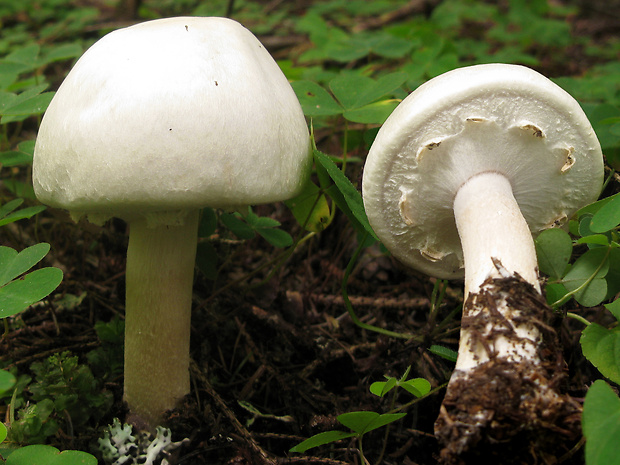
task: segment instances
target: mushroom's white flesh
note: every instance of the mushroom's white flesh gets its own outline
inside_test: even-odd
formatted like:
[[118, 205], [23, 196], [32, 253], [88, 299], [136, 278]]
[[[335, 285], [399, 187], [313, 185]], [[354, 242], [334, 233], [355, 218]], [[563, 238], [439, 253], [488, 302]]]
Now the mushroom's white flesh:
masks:
[[[479, 292], [481, 285], [489, 278], [502, 278], [498, 266], [506, 273], [510, 275], [518, 274], [540, 292], [537, 273], [537, 259], [532, 235], [513, 195], [511, 184], [505, 176], [494, 172], [485, 172], [477, 175], [468, 180], [458, 191], [454, 201], [454, 212], [456, 223], [462, 246], [465, 266], [465, 301], [469, 294]], [[505, 317], [522, 340], [517, 345], [514, 338], [498, 337], [493, 342], [493, 353], [500, 357], [505, 357], [509, 360], [519, 360], [523, 358], [535, 359], [540, 334], [531, 324], [517, 326], [514, 322], [519, 311], [507, 305], [505, 300], [499, 299], [498, 309]], [[479, 364], [489, 360], [488, 348], [472, 343], [472, 338], [467, 329], [463, 327], [455, 370], [467, 371]], [[493, 331], [492, 327], [486, 327], [487, 331]], [[467, 315], [463, 317], [476, 317], [472, 314]]]
[[189, 365], [192, 294], [199, 214], [197, 210], [188, 213], [180, 225], [149, 225], [145, 219], [137, 219], [131, 223], [127, 253], [126, 278], [125, 361], [124, 397], [131, 409], [140, 413], [146, 419], [155, 419], [190, 391]]

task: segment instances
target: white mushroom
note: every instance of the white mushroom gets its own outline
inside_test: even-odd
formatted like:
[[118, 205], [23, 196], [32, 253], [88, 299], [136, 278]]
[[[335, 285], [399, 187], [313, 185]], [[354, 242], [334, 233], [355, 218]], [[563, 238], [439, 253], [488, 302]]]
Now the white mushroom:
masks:
[[[500, 382], [491, 375], [529, 377], [528, 370], [539, 370], [534, 376], [543, 377], [540, 358], [546, 328], [539, 312], [529, 316], [530, 306], [545, 307], [540, 292], [533, 236], [548, 227], [561, 225], [579, 208], [597, 199], [603, 181], [603, 160], [599, 142], [582, 109], [570, 95], [539, 73], [519, 65], [491, 64], [461, 68], [432, 79], [408, 96], [385, 122], [371, 148], [364, 170], [363, 195], [369, 221], [380, 239], [395, 257], [411, 267], [442, 279], [465, 277], [465, 298], [458, 358], [435, 431], [451, 453], [462, 453], [478, 440], [484, 427], [505, 420], [484, 397], [491, 394], [481, 385]], [[522, 400], [519, 408], [541, 414], [543, 401], [532, 402], [529, 393], [501, 393], [508, 398], [513, 394]], [[538, 393], [547, 402], [561, 404], [558, 394], [541, 380]], [[528, 293], [518, 283], [529, 282], [528, 303], [514, 303]], [[462, 392], [469, 384], [470, 392]]]
[[113, 216], [127, 220], [130, 229], [126, 279], [125, 397], [132, 412], [154, 427], [165, 410], [174, 407], [176, 401], [189, 392], [189, 344], [192, 291], [199, 211], [204, 206], [228, 208], [281, 200], [297, 195], [307, 178], [311, 163], [310, 141], [304, 116], [295, 94], [277, 64], [253, 34], [235, 21], [222, 18], [179, 17], [146, 22], [110, 33], [93, 45], [79, 60], [60, 87], [43, 118], [35, 148], [33, 171], [34, 190], [41, 203], [68, 210], [75, 219], [85, 215], [98, 224]]

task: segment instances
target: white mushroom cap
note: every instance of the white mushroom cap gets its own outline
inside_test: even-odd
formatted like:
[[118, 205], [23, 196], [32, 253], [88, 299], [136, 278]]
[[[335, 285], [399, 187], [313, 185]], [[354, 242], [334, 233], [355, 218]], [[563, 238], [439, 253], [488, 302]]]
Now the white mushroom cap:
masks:
[[407, 265], [433, 276], [447, 279], [463, 276], [463, 255], [454, 217], [453, 206], [456, 193], [467, 180], [480, 173], [497, 172], [509, 180], [514, 196], [533, 235], [546, 228], [563, 224], [576, 210], [597, 199], [603, 177], [603, 160], [599, 142], [587, 118], [577, 102], [567, 93], [542, 75], [526, 67], [503, 64], [486, 64], [457, 69], [428, 81], [403, 100], [381, 128], [372, 146], [364, 168], [363, 195], [369, 221], [378, 236], [395, 257]]
[[130, 218], [136, 215], [205, 207], [232, 207], [283, 200], [298, 194], [310, 169], [311, 157], [308, 130], [301, 107], [290, 85], [274, 60], [253, 34], [237, 22], [223, 18], [179, 17], [146, 22], [110, 33], [93, 45], [79, 60], [60, 87], [43, 118], [36, 144], [33, 171], [34, 192], [43, 203], [67, 209], [76, 217], [87, 213], [90, 219], [99, 222], [113, 216]]

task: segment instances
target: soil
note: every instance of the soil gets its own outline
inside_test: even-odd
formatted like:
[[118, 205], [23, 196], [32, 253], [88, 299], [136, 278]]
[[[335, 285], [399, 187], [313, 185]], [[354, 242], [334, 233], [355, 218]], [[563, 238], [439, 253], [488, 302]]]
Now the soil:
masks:
[[[479, 293], [471, 295], [466, 300], [461, 325], [470, 349], [478, 358], [486, 357], [470, 370], [455, 370], [449, 382], [435, 427], [436, 435], [442, 447], [440, 456], [443, 463], [462, 464], [477, 461], [500, 461], [503, 465], [544, 462], [549, 457], [560, 457], [567, 453], [581, 434], [581, 405], [570, 396], [564, 393], [567, 372], [552, 320], [556, 320], [554, 313], [537, 290], [518, 276], [486, 280]], [[531, 359], [507, 355], [504, 343], [535, 354]], [[536, 337], [519, 337], [517, 329]]]
[[[194, 294], [191, 352], [192, 391], [177, 409], [168, 413], [165, 424], [171, 428], [175, 442], [186, 438], [190, 441], [177, 451], [171, 463], [187, 465], [345, 464], [359, 464], [358, 442], [347, 440], [302, 454], [291, 454], [287, 450], [315, 433], [342, 428], [335, 418], [341, 413], [364, 410], [390, 412], [390, 399], [381, 399], [369, 392], [370, 383], [383, 380], [385, 375], [399, 377], [411, 366], [410, 377], [428, 379], [434, 390], [416, 403], [405, 390], [396, 397], [396, 405], [407, 405], [405, 419], [364, 436], [364, 452], [370, 463], [408, 465], [437, 464], [441, 451], [433, 430], [454, 364], [428, 351], [432, 345], [458, 348], [459, 308], [462, 303], [461, 283], [451, 283], [437, 311], [430, 314], [430, 300], [435, 280], [404, 268], [375, 245], [363, 251], [346, 285], [356, 315], [364, 322], [413, 337], [409, 339], [391, 337], [364, 330], [353, 323], [344, 306], [341, 288], [346, 268], [357, 247], [357, 236], [344, 215], [337, 213], [333, 224], [298, 248], [289, 258], [281, 259], [283, 250], [273, 248], [260, 237], [242, 242], [223, 229], [211, 238], [219, 257], [217, 279], [210, 280], [197, 270]], [[43, 240], [53, 246], [45, 264], [62, 268], [65, 277], [53, 300], [32, 307], [15, 318], [0, 343], [2, 359], [26, 374], [31, 363], [67, 349], [86, 363], [86, 354], [102, 345], [93, 328], [96, 322], [123, 318], [125, 253], [127, 244], [126, 224], [116, 219], [101, 227], [83, 221], [76, 225], [65, 212], [49, 209], [34, 221], [0, 227], [0, 243], [19, 249]], [[580, 404], [590, 383], [600, 375], [582, 356], [578, 340], [583, 326], [559, 315], [554, 327], [567, 370], [561, 391]], [[59, 449], [91, 450], [104, 425], [111, 424], [114, 417], [125, 418], [127, 412], [122, 402], [122, 376], [106, 379], [103, 388], [113, 394], [115, 402], [108, 414], [99, 422], [78, 431], [65, 419], [60, 419], [61, 430], [51, 441]], [[574, 19], [575, 30], [599, 40], [620, 31], [620, 19], [597, 9], [593, 7]], [[584, 464], [582, 442], [579, 437], [563, 438], [561, 451], [549, 457], [538, 453], [539, 463]], [[540, 70], [549, 75], [577, 74], [589, 65], [581, 48], [570, 49], [575, 59], [559, 64], [550, 53]], [[256, 213], [278, 219], [284, 229], [295, 236], [304, 235], [287, 208], [279, 204], [255, 208]], [[317, 132], [318, 147], [326, 153], [340, 152], [339, 127]], [[282, 56], [299, 46], [299, 38], [291, 37], [289, 43], [273, 36], [273, 52]], [[606, 322], [602, 308], [578, 309], [570, 302], [565, 310], [577, 311], [591, 321]], [[354, 182], [361, 177], [360, 164], [351, 164], [347, 174]], [[240, 403], [247, 402], [265, 415], [255, 416]], [[72, 296], [80, 296], [79, 304], [70, 305]], [[28, 172], [15, 172], [17, 176], [27, 178]], [[365, 157], [362, 149], [352, 156]], [[269, 45], [271, 37], [260, 37]]]

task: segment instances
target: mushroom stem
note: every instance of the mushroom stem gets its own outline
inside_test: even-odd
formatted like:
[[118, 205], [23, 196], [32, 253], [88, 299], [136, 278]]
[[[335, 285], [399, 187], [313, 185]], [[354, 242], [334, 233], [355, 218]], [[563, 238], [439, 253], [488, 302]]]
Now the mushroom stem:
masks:
[[[540, 290], [537, 278], [537, 259], [532, 235], [527, 224], [513, 195], [511, 184], [505, 176], [495, 172], [486, 172], [473, 177], [460, 187], [455, 198], [453, 208], [463, 251], [465, 268], [465, 301], [470, 294], [478, 293], [483, 283], [489, 278], [502, 278], [499, 268], [510, 276], [518, 275], [533, 286], [539, 294]], [[527, 322], [519, 327], [513, 326], [518, 336], [530, 340], [532, 344], [498, 336], [492, 349], [494, 354], [500, 357], [504, 356], [513, 357], [517, 354], [528, 357], [534, 356], [536, 343], [539, 335], [534, 327]], [[461, 341], [455, 369], [465, 371], [489, 359], [488, 350], [471, 342], [476, 339], [465, 326], [461, 331]], [[507, 321], [516, 322], [519, 311], [502, 304], [497, 307]], [[463, 319], [467, 319], [475, 316], [466, 313], [470, 311], [477, 311], [475, 307], [464, 308]]]
[[487, 172], [475, 176], [462, 185], [456, 195], [453, 206], [465, 262], [465, 301], [461, 323], [461, 336], [456, 366], [450, 379], [435, 427], [436, 435], [444, 447], [441, 453], [442, 463], [461, 463], [464, 455], [482, 453], [476, 446], [482, 438], [490, 438], [488, 455], [508, 460], [510, 454], [520, 457], [517, 451], [505, 452], [509, 439], [520, 438], [525, 444], [544, 443], [549, 433], [570, 435], [578, 421], [579, 406], [567, 396], [559, 394], [559, 382], [563, 368], [556, 335], [548, 323], [552, 312], [546, 304], [538, 283], [536, 255], [531, 233], [512, 193], [510, 182], [502, 174]]
[[470, 292], [477, 292], [484, 281], [490, 277], [501, 277], [492, 259], [500, 260], [502, 266], [512, 274], [517, 273], [539, 291], [537, 271], [537, 260], [531, 232], [513, 195], [512, 186], [506, 177], [497, 172], [485, 172], [472, 177], [460, 187], [455, 198], [453, 207], [464, 256], [465, 272], [465, 299]]
[[193, 211], [188, 213], [182, 225], [163, 225], [149, 226], [144, 218], [131, 221], [127, 256], [126, 287], [126, 317], [125, 338], [124, 397], [136, 421], [143, 421], [152, 428], [158, 424], [164, 411], [173, 408], [178, 400], [189, 393], [189, 347], [191, 319], [192, 292], [199, 212]]

